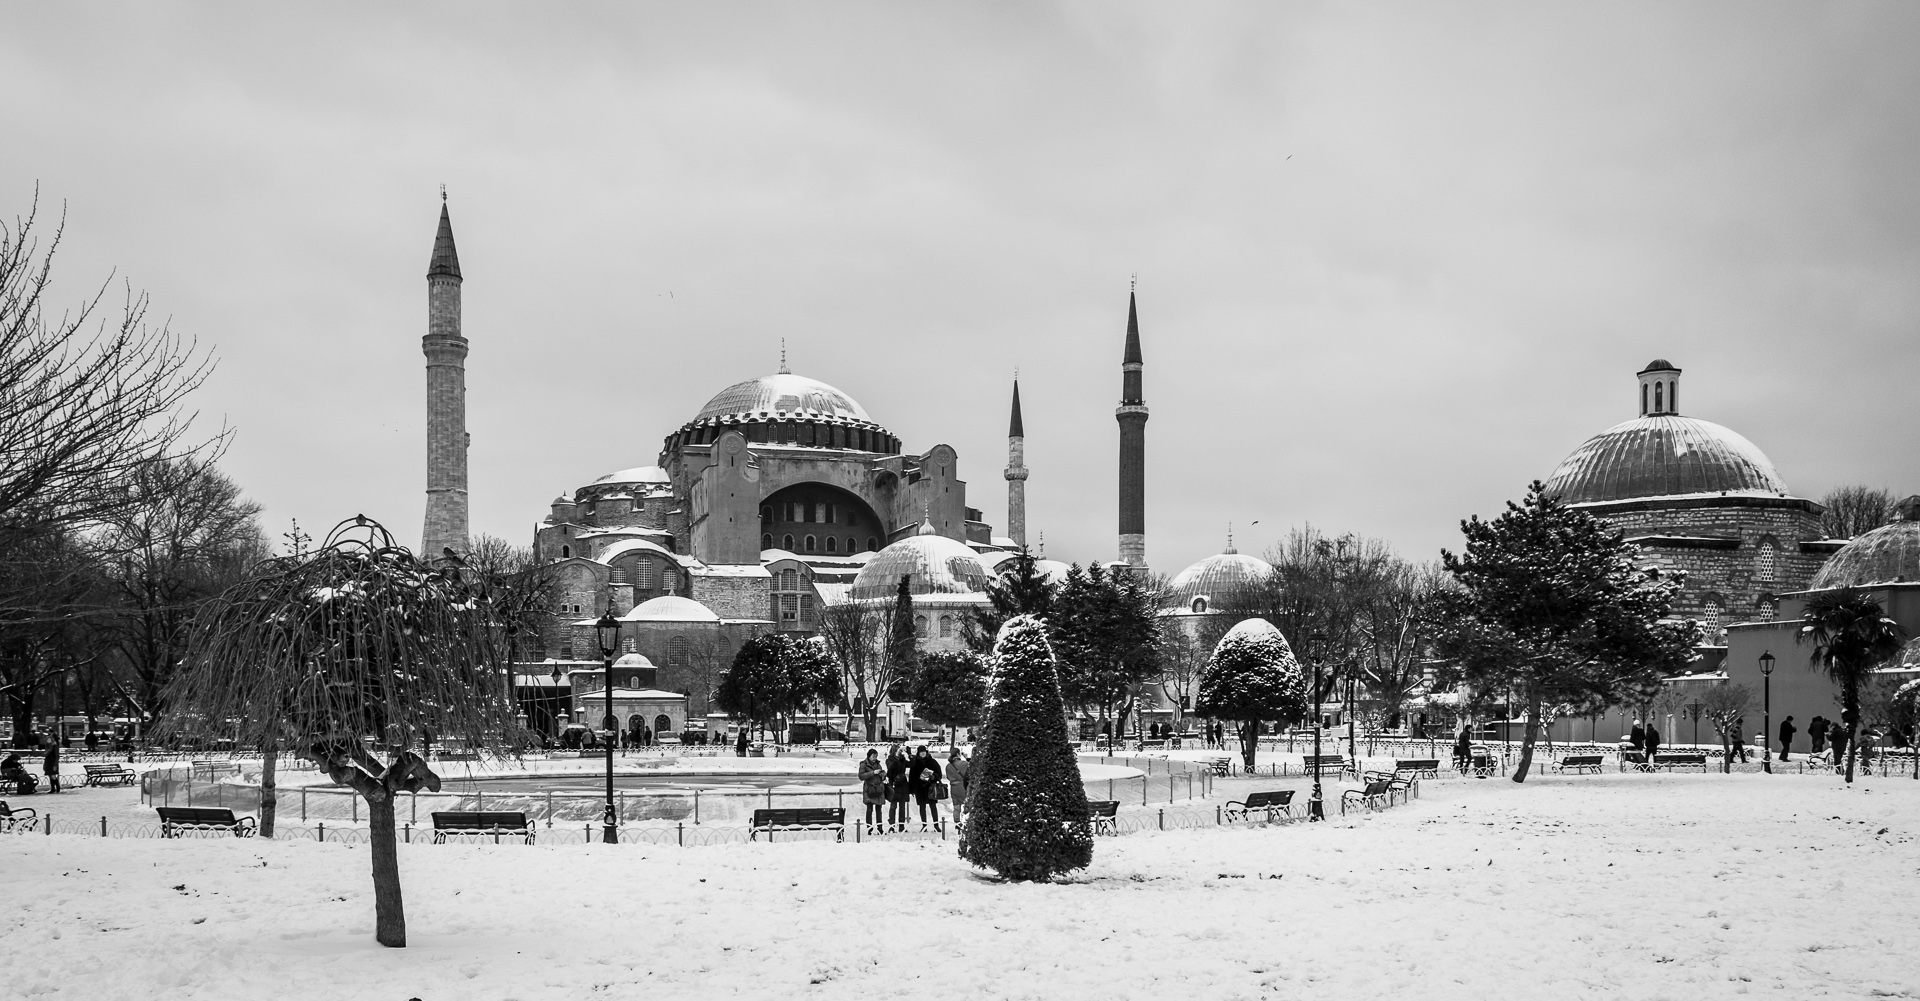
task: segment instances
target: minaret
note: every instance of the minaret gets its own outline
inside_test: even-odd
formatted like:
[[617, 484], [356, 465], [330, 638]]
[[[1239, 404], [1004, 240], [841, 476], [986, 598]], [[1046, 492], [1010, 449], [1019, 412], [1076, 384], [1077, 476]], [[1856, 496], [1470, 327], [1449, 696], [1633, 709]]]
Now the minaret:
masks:
[[1137, 568], [1146, 568], [1144, 506], [1145, 452], [1144, 431], [1148, 418], [1148, 409], [1144, 402], [1142, 386], [1142, 361], [1135, 295], [1130, 290], [1129, 313], [1123, 362], [1123, 395], [1116, 412], [1120, 433], [1118, 510], [1119, 560]]
[[1017, 546], [1024, 550], [1026, 546], [1025, 482], [1029, 475], [1024, 463], [1024, 435], [1017, 375], [1013, 387], [1009, 440], [1009, 460], [1003, 475], [1008, 482], [1007, 517], [1008, 535]]
[[464, 554], [468, 549], [468, 491], [467, 458], [469, 438], [465, 423], [464, 363], [469, 344], [462, 335], [461, 302], [462, 279], [443, 190], [443, 205], [427, 278], [429, 295], [429, 330], [422, 343], [427, 362], [427, 493], [421, 558], [431, 560], [440, 558], [446, 548]]

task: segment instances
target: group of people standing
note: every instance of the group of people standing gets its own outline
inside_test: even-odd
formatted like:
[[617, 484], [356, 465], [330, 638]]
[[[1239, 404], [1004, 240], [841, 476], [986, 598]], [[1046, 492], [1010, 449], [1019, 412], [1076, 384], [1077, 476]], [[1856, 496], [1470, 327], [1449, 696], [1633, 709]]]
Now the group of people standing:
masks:
[[[868, 833], [904, 832], [909, 822], [907, 804], [910, 799], [918, 805], [921, 831], [940, 823], [939, 804], [943, 799], [951, 802], [955, 821], [959, 822], [969, 791], [970, 761], [956, 748], [952, 748], [944, 768], [924, 744], [909, 755], [901, 744], [894, 744], [883, 763], [877, 749], [869, 749], [858, 770]], [[882, 804], [887, 807], [885, 821], [881, 820]]]
[[[8, 753], [0, 763], [0, 791], [10, 791], [17, 795], [27, 795], [36, 792], [39, 783], [37, 779], [25, 769], [18, 753]], [[46, 745], [42, 767], [48, 786], [48, 793], [59, 793], [61, 789], [60, 774], [59, 743], [50, 741]]]

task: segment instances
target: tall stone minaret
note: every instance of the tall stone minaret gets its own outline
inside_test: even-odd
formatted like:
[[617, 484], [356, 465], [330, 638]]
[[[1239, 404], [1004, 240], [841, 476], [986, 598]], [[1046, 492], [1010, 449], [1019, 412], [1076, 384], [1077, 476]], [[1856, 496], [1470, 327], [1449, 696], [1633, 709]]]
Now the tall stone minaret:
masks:
[[1024, 463], [1024, 435], [1017, 375], [1013, 387], [1009, 440], [1009, 457], [1004, 476], [1008, 483], [1007, 518], [1008, 535], [1017, 546], [1024, 550], [1026, 546], [1025, 482], [1029, 475]]
[[429, 295], [429, 330], [422, 343], [427, 362], [427, 493], [421, 558], [439, 559], [447, 548], [463, 554], [468, 551], [468, 490], [467, 457], [469, 438], [465, 423], [464, 362], [469, 346], [462, 334], [461, 303], [462, 279], [443, 190], [443, 205], [427, 278]]
[[1123, 395], [1116, 412], [1120, 435], [1118, 510], [1119, 560], [1137, 568], [1146, 568], [1144, 505], [1145, 454], [1144, 430], [1149, 414], [1143, 398], [1142, 379], [1143, 365], [1134, 292], [1129, 293], [1129, 314], [1123, 363]]

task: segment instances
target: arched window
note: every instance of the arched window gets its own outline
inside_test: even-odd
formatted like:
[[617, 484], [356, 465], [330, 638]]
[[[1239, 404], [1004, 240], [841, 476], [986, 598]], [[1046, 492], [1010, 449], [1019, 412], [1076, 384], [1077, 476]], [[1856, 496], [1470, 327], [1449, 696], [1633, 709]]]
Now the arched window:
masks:
[[1755, 566], [1755, 578], [1764, 590], [1771, 590], [1776, 579], [1777, 567], [1777, 550], [1772, 541], [1760, 543], [1756, 553]]
[[794, 547], [794, 538], [792, 534], [788, 534], [783, 537], [783, 548], [789, 551], [793, 551]]
[[562, 558], [570, 558], [571, 554], [570, 546], [563, 545], [561, 554]]
[[1656, 412], [1663, 412], [1665, 408], [1664, 403], [1664, 383], [1656, 382], [1654, 385], [1654, 407]]
[[1207, 598], [1203, 596], [1196, 596], [1191, 603], [1191, 611], [1196, 614], [1203, 614], [1207, 612], [1208, 608]]
[[1642, 414], [1646, 415], [1648, 411], [1649, 393], [1649, 387], [1647, 383], [1642, 383]]
[[653, 729], [656, 734], [668, 733], [672, 731], [672, 722], [670, 717], [664, 714], [655, 716]]
[[917, 638], [925, 639], [928, 634], [928, 622], [926, 617], [921, 615], [915, 615], [915, 634]]
[[1724, 642], [1724, 631], [1722, 627], [1723, 611], [1723, 604], [1717, 597], [1708, 597], [1704, 603], [1701, 623], [1704, 641], [1710, 645], [1717, 645]]
[[816, 537], [810, 534], [805, 537], [805, 551], [809, 553], [815, 552], [818, 549]]
[[769, 533], [764, 533], [762, 537], [762, 550], [773, 549], [773, 536]]
[[654, 565], [652, 559], [640, 558], [635, 563], [635, 583], [639, 588], [649, 590], [654, 587]]
[[836, 537], [828, 536], [824, 540], [826, 552], [830, 553], [834, 553], [838, 552], [838, 541]]
[[869, 536], [866, 540], [866, 551], [873, 551], [877, 550], [877, 541], [875, 537]]
[[939, 628], [939, 634], [941, 638], [950, 638], [953, 634], [953, 618], [949, 615], [941, 615], [938, 620]]

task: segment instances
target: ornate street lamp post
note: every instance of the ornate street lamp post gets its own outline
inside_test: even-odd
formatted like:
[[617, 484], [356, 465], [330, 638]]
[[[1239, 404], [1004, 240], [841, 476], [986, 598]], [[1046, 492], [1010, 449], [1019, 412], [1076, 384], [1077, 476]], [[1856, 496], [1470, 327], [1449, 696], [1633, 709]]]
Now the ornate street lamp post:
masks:
[[603, 660], [604, 676], [605, 715], [609, 730], [607, 742], [605, 776], [605, 800], [603, 830], [603, 843], [614, 844], [618, 841], [617, 827], [618, 819], [615, 803], [614, 778], [614, 750], [618, 735], [614, 713], [612, 668], [620, 630], [620, 623], [612, 614], [612, 603], [610, 598], [606, 612], [595, 624], [595, 632]]
[[1773, 737], [1770, 715], [1770, 679], [1775, 660], [1770, 651], [1765, 651], [1759, 659], [1760, 666], [1763, 677], [1763, 730], [1762, 734], [1763, 752], [1763, 770], [1771, 774], [1771, 761], [1770, 750]]
[[1309, 638], [1309, 657], [1313, 668], [1314, 734], [1314, 749], [1313, 782], [1308, 809], [1309, 821], [1324, 821], [1324, 815], [1321, 776], [1322, 766], [1321, 757], [1321, 670], [1326, 640], [1323, 635], [1316, 633]]

